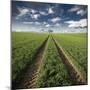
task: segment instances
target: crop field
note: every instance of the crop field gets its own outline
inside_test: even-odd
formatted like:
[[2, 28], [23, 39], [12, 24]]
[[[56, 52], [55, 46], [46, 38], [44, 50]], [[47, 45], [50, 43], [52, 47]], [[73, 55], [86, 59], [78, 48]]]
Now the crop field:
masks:
[[28, 63], [32, 63], [32, 59], [38, 48], [42, 44], [44, 40], [47, 36], [46, 34], [39, 34], [31, 33], [27, 33], [19, 32], [21, 33], [17, 32], [13, 32], [15, 33], [12, 33], [12, 78], [13, 82], [21, 73], [22, 71], [23, 73], [23, 71], [26, 67]]
[[55, 46], [55, 45], [51, 37], [50, 37], [48, 45], [48, 47], [45, 58], [43, 62], [43, 66], [40, 73], [39, 79], [37, 83], [39, 87], [48, 87], [53, 86], [51, 87], [55, 86], [53, 87], [57, 86], [61, 86], [72, 85], [72, 80], [71, 82], [68, 74], [62, 62], [61, 58], [60, 58]]
[[54, 36], [55, 38], [62, 47], [67, 54], [71, 59], [69, 60], [73, 60], [72, 61], [83, 73], [83, 75], [84, 73], [86, 77], [87, 75], [87, 33], [82, 33], [78, 34], [60, 34], [62, 35], [57, 34], [55, 35], [54, 33]]
[[12, 88], [16, 88], [14, 89], [21, 88], [28, 88], [47, 87], [53, 87], [62, 86], [79, 85], [86, 85], [87, 83], [87, 33], [66, 34], [56, 33], [43, 33], [25, 32], [12, 32]]

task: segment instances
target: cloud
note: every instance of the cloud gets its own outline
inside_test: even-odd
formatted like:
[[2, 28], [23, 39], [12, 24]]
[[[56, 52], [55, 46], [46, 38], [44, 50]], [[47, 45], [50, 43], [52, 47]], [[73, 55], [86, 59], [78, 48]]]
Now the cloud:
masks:
[[87, 12], [87, 10], [80, 9], [82, 10], [77, 11], [77, 15], [81, 15], [82, 16], [86, 14]]
[[36, 21], [35, 23], [36, 25], [40, 25], [41, 23]]
[[31, 18], [37, 20], [40, 16], [40, 14], [31, 14]]
[[22, 23], [27, 25], [28, 24], [33, 24], [33, 22], [24, 22]]
[[76, 6], [78, 5], [74, 6], [70, 9], [69, 8], [68, 12], [76, 12], [77, 15], [81, 15], [82, 16], [86, 14], [87, 12], [87, 8], [83, 6]]
[[16, 19], [18, 19], [23, 16], [29, 14], [30, 14], [31, 17], [35, 19], [39, 19], [37, 18], [41, 15], [37, 14], [34, 13], [37, 13], [37, 10], [32, 9], [28, 8], [22, 8], [18, 7], [17, 9], [19, 10], [19, 13], [16, 17]]
[[47, 11], [48, 12], [42, 11], [38, 12], [42, 15], [46, 15], [53, 14], [56, 12], [53, 11], [53, 7], [50, 7], [46, 9]]
[[32, 25], [40, 25], [42, 23], [35, 21], [37, 22], [31, 22], [27, 21], [29, 22], [23, 22], [23, 24], [27, 25], [31, 24], [30, 25], [34, 24]]
[[74, 6], [67, 11], [70, 12], [75, 12], [79, 10], [80, 10], [80, 6], [76, 6], [78, 5]]
[[29, 12], [29, 9], [25, 8], [18, 8], [20, 7], [16, 8], [19, 10], [19, 13], [16, 17], [16, 19], [20, 19], [18, 18], [21, 17], [25, 15]]
[[48, 23], [44, 21], [43, 24], [44, 25], [46, 25]]
[[60, 26], [60, 24], [58, 23], [56, 23], [55, 26]]
[[50, 20], [51, 21], [54, 23], [55, 23], [61, 20], [60, 17], [56, 17]]
[[36, 10], [32, 9], [30, 9], [31, 13], [34, 14], [37, 12]]
[[79, 28], [83, 28], [87, 27], [87, 19], [81, 19], [78, 21], [72, 21], [74, 20], [70, 21], [69, 21], [64, 22], [69, 24], [68, 27]]
[[38, 12], [42, 15], [47, 15], [49, 14], [43, 11]]
[[50, 24], [46, 24], [45, 27], [50, 27], [51, 25]]
[[48, 7], [48, 14], [53, 14], [54, 13], [53, 8], [54, 7], [50, 7], [49, 9]]

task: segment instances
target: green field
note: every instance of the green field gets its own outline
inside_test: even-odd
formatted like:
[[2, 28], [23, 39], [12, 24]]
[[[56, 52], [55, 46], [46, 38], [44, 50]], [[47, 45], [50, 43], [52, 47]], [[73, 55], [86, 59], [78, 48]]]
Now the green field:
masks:
[[48, 47], [45, 58], [43, 62], [43, 66], [41, 70], [38, 82], [37, 81], [38, 87], [50, 87], [50, 86], [52, 87], [55, 86], [53, 87], [57, 86], [61, 86], [72, 85], [72, 81], [70, 81], [70, 79], [65, 67], [62, 62], [61, 58], [60, 58], [55, 46], [53, 41], [51, 37], [50, 37], [48, 45]]
[[46, 34], [32, 33], [17, 32], [13, 32], [15, 33], [12, 33], [12, 80], [14, 81], [16, 78], [17, 77], [19, 76], [22, 71], [23, 73], [23, 71], [26, 67], [28, 63], [32, 63], [32, 59], [38, 48], [39, 46], [40, 48], [40, 46], [48, 35]]
[[[40, 67], [37, 76], [36, 83], [36, 87], [47, 87], [64, 86], [75, 85], [71, 79], [71, 78], [67, 70], [67, 68], [63, 62], [62, 58], [60, 56], [53, 40], [52, 37], [57, 41], [59, 46], [61, 46], [65, 53], [70, 59], [70, 60], [77, 68], [79, 72], [80, 72], [84, 75], [86, 82], [87, 80], [87, 33], [65, 34], [57, 33], [59, 34], [53, 33], [51, 34], [47, 33], [42, 33], [24, 32], [12, 32], [12, 80], [13, 82], [18, 81], [21, 75], [24, 74], [28, 66], [32, 65], [33, 63], [33, 61], [37, 51], [40, 53], [40, 46], [44, 47], [46, 46], [42, 45], [45, 40], [47, 39], [48, 41], [46, 42], [47, 44], [47, 49], [46, 47], [44, 58], [42, 59], [42, 63], [38, 64], [42, 67]], [[35, 58], [42, 58], [39, 56]], [[45, 50], [43, 49], [42, 49], [43, 51]], [[39, 52], [38, 50], [39, 47]], [[30, 71], [29, 73], [31, 73]], [[48, 36], [48, 39], [47, 38]], [[41, 64], [43, 65], [40, 65]]]
[[80, 70], [85, 71], [82, 73], [86, 74], [85, 77], [87, 74], [87, 33], [81, 33], [77, 34], [60, 34], [62, 35], [58, 34], [54, 34], [54, 36], [55, 38], [65, 51], [68, 56], [70, 57], [73, 62]]

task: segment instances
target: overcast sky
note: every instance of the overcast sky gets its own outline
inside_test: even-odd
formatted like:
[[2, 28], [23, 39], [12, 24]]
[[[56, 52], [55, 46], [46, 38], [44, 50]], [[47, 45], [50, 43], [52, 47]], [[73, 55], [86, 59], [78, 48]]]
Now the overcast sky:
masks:
[[49, 31], [47, 30], [50, 29], [54, 30], [54, 32], [86, 32], [87, 30], [87, 6], [85, 5], [77, 5], [65, 4], [49, 3], [32, 2], [20, 1], [12, 1], [12, 31], [35, 31], [39, 32], [43, 30], [45, 31]]

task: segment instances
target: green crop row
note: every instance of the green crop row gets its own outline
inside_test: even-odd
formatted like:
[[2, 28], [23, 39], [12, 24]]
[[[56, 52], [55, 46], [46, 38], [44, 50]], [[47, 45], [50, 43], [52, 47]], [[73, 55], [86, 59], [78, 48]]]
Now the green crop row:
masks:
[[62, 62], [61, 58], [60, 58], [55, 45], [51, 37], [50, 37], [49, 41], [48, 46], [45, 57], [43, 61], [43, 63], [40, 73], [38, 77], [37, 83], [37, 87], [48, 87], [61, 86], [72, 85], [72, 83], [66, 70], [66, 68]]
[[86, 78], [87, 72], [87, 33], [79, 33], [81, 34], [77, 33], [79, 34], [53, 34], [54, 37], [62, 47], [67, 54], [68, 56], [69, 54], [69, 56], [75, 65], [82, 71], [84, 71], [84, 74]]
[[[17, 32], [12, 32], [12, 81], [16, 81], [17, 77], [19, 77], [21, 74], [22, 71], [24, 74], [24, 71], [28, 65], [28, 64], [31, 65], [36, 52], [37, 52], [37, 50], [41, 45], [47, 37], [49, 35], [46, 33], [41, 33]], [[41, 64], [41, 69], [38, 76], [37, 83], [37, 87], [49, 87], [64, 86], [73, 85], [73, 84], [72, 80], [71, 80], [66, 68], [62, 61], [62, 60], [59, 55], [55, 45], [53, 41], [51, 36], [50, 35], [47, 47], [47, 51], [46, 49], [45, 54], [42, 65]], [[84, 74], [86, 78], [87, 72], [87, 33], [83, 33], [79, 34], [52, 34], [53, 37], [64, 50], [65, 52], [70, 58], [73, 64], [77, 66], [76, 67], [84, 73]]]
[[37, 50], [47, 37], [49, 35], [37, 33], [32, 33], [18, 32], [12, 32], [12, 80], [15, 81], [15, 80], [19, 75], [20, 77], [21, 72], [23, 72], [27, 65], [28, 64], [32, 64], [32, 58], [33, 58], [35, 53], [36, 53]]

